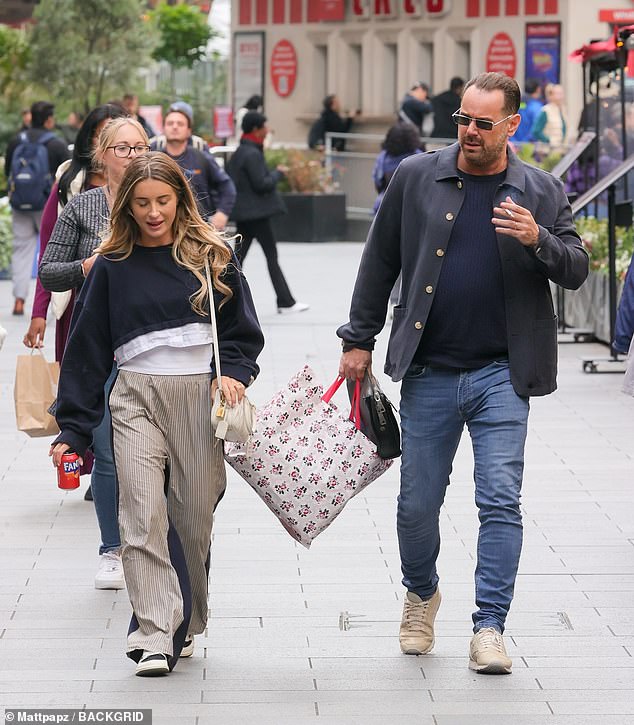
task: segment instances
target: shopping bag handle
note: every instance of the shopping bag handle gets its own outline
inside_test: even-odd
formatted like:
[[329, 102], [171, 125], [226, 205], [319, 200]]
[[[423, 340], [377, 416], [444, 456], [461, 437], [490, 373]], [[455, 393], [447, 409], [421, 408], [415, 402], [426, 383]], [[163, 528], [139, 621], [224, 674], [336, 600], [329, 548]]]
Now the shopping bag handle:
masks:
[[42, 357], [45, 363], [46, 370], [53, 390], [57, 390], [58, 385], [55, 382], [51, 373], [51, 370], [41, 347], [37, 347], [33, 346], [35, 347], [31, 347], [30, 354], [32, 357], [36, 352]]
[[[355, 386], [351, 402], [351, 407], [349, 419], [355, 423], [355, 427], [359, 430], [361, 429], [361, 415], [360, 410], [361, 388], [361, 382], [358, 378], [355, 382]], [[333, 383], [323, 395], [322, 400], [327, 403], [329, 403], [334, 395], [341, 386], [345, 380], [345, 377], [338, 375], [336, 379]]]

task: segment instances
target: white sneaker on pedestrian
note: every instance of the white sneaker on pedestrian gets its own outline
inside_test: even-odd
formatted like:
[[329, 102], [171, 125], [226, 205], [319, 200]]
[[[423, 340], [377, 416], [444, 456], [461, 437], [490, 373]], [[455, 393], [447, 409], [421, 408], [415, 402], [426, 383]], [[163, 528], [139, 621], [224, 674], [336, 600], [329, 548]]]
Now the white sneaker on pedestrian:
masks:
[[166, 654], [160, 653], [156, 653], [144, 650], [142, 656], [137, 665], [135, 673], [138, 676], [161, 676], [169, 673], [169, 667]]
[[296, 302], [295, 304], [289, 307], [278, 307], [278, 314], [290, 314], [302, 312], [307, 310], [311, 307], [308, 304], [300, 302]]
[[502, 634], [493, 627], [481, 628], [475, 633], [470, 642], [470, 651], [469, 668], [479, 673], [486, 674], [511, 674], [512, 661], [507, 655]]
[[192, 656], [194, 652], [194, 635], [190, 634], [187, 634], [183, 647], [180, 654], [180, 658], [187, 658]]
[[120, 550], [112, 550], [101, 555], [98, 571], [95, 577], [95, 589], [104, 589], [117, 590], [126, 588]]

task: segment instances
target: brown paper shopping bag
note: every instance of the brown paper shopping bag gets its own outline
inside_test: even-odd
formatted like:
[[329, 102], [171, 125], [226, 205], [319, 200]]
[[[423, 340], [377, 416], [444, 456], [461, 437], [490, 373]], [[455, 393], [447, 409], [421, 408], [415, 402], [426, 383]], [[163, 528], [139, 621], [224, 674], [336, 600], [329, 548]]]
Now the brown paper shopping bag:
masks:
[[47, 362], [40, 348], [33, 348], [30, 355], [19, 355], [17, 361], [14, 394], [17, 428], [31, 437], [52, 436], [60, 432], [56, 422], [47, 410], [56, 398], [59, 375], [59, 363], [55, 362], [51, 363]]

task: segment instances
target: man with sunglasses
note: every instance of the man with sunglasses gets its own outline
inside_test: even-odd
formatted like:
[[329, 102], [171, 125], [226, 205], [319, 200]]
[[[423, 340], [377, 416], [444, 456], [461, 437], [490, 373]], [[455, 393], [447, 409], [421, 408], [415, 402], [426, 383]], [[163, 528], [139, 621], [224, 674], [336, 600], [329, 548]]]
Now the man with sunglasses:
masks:
[[507, 144], [519, 124], [520, 90], [515, 80], [499, 73], [483, 73], [467, 83], [455, 120], [459, 142], [441, 150], [403, 160], [391, 180], [368, 237], [353, 294], [349, 321], [336, 332], [344, 340], [340, 372], [348, 378], [362, 378], [371, 365], [375, 338], [383, 327], [390, 291], [398, 275], [402, 273], [401, 299], [394, 313], [385, 371], [401, 385], [402, 460], [397, 522], [403, 582], [406, 591], [399, 643], [404, 654], [427, 654], [434, 646], [434, 622], [441, 600], [436, 562], [440, 547], [439, 515], [463, 427], [468, 427], [474, 451], [475, 499], [480, 519], [475, 576], [475, 603], [468, 665], [478, 673], [509, 674], [512, 666], [502, 636], [514, 589], [522, 541], [520, 497], [530, 396], [550, 394], [556, 388], [557, 330], [549, 282], [576, 290], [588, 275], [588, 257], [575, 230], [571, 210], [559, 179], [520, 161]]

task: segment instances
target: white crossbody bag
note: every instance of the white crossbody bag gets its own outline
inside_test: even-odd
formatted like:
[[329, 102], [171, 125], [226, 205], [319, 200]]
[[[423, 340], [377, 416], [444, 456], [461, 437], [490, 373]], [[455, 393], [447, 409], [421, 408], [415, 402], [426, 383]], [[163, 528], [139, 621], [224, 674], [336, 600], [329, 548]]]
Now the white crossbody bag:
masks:
[[254, 430], [256, 409], [245, 394], [240, 402], [233, 406], [229, 405], [226, 400], [221, 385], [221, 371], [217, 321], [213, 296], [213, 289], [208, 261], [205, 266], [208, 289], [208, 294], [212, 331], [215, 365], [218, 384], [212, 406], [212, 424], [216, 437], [228, 442], [246, 442]]

